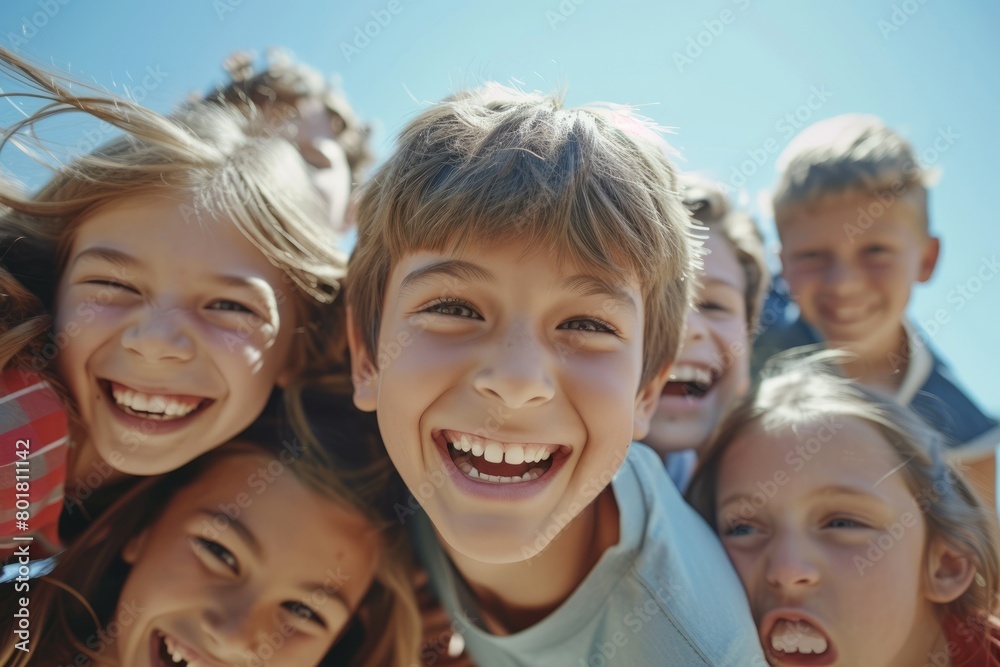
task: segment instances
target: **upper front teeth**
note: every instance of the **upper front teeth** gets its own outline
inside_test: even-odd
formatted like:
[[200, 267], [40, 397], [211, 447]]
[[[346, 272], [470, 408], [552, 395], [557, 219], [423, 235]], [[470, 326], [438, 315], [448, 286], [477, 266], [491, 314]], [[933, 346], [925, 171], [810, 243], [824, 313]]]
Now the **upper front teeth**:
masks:
[[550, 458], [553, 450], [545, 446], [510, 443], [504, 444], [494, 441], [478, 441], [472, 442], [468, 436], [463, 434], [458, 440], [451, 444], [456, 451], [469, 452], [476, 457], [483, 457], [487, 461], [495, 463], [504, 462], [515, 465], [526, 463], [539, 462]]
[[807, 622], [799, 622], [793, 623], [781, 620], [777, 623], [771, 635], [772, 648], [787, 653], [819, 654], [825, 652], [828, 647], [827, 640]]
[[184, 417], [198, 407], [198, 403], [184, 402], [168, 396], [148, 394], [131, 389], [113, 385], [112, 394], [117, 404], [137, 411], [161, 414], [168, 416]]
[[711, 384], [712, 380], [712, 375], [710, 371], [700, 367], [684, 364], [677, 364], [671, 371], [669, 380], [677, 382], [696, 382], [707, 385]]

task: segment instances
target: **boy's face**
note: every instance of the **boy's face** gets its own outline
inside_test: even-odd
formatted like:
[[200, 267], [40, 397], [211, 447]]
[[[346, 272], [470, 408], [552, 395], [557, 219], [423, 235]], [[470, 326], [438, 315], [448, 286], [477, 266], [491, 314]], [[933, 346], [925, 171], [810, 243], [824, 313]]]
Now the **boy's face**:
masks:
[[672, 367], [669, 379], [660, 398], [645, 442], [663, 456], [669, 452], [702, 446], [729, 406], [749, 390], [749, 346], [746, 327], [746, 276], [732, 248], [727, 241], [716, 232], [711, 232], [705, 244], [709, 252], [704, 258], [704, 271], [700, 276], [695, 309], [688, 314], [685, 339], [682, 348]]
[[914, 282], [925, 282], [931, 277], [938, 255], [939, 243], [923, 230], [913, 206], [900, 200], [886, 207], [869, 194], [846, 194], [827, 198], [814, 207], [797, 207], [779, 229], [783, 274], [806, 321], [819, 330], [826, 340], [864, 354], [880, 354], [898, 347], [901, 323]]
[[358, 340], [356, 323], [349, 323], [355, 368], [372, 370], [356, 381], [355, 400], [360, 409], [377, 410], [381, 432], [394, 465], [448, 546], [477, 561], [498, 563], [522, 561], [539, 552], [606, 487], [624, 459], [632, 438], [644, 436], [667, 370], [641, 390], [644, 313], [640, 287], [634, 276], [611, 286], [578, 267], [520, 243], [498, 248], [471, 246], [461, 252], [415, 252], [404, 257], [392, 270], [386, 290], [377, 359], [370, 359]]

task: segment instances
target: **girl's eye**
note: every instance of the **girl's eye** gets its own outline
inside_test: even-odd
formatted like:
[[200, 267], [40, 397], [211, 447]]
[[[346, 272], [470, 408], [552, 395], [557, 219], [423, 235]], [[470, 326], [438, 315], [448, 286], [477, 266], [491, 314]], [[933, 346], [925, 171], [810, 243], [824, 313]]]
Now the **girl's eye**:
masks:
[[229, 569], [235, 574], [239, 574], [239, 564], [235, 556], [227, 549], [221, 545], [205, 538], [198, 537], [194, 537], [193, 540], [196, 550], [207, 552], [217, 561]]
[[751, 525], [739, 523], [731, 525], [723, 531], [723, 536], [730, 537], [736, 537], [745, 536], [753, 534], [754, 529]]
[[315, 611], [309, 607], [299, 602], [290, 602], [283, 603], [283, 607], [299, 618], [316, 624], [325, 629], [328, 626], [321, 616]]
[[126, 284], [110, 279], [94, 279], [90, 280], [84, 281], [85, 284], [96, 285], [106, 287], [116, 291], [121, 290], [138, 293], [138, 290]]
[[863, 528], [867, 528], [868, 526], [854, 520], [842, 517], [838, 517], [830, 520], [826, 523], [826, 527], [840, 529]]
[[593, 318], [583, 319], [571, 320], [559, 326], [559, 328], [578, 331], [593, 332], [608, 333], [617, 335], [617, 330], [610, 324], [601, 320]]
[[218, 300], [207, 307], [211, 310], [216, 310], [237, 312], [248, 313], [252, 313], [253, 311], [245, 306], [237, 302], [229, 300]]
[[441, 314], [448, 316], [472, 319], [483, 319], [469, 303], [458, 299], [440, 299], [433, 302], [420, 312]]
[[730, 309], [726, 306], [716, 301], [703, 301], [697, 306], [700, 311], [712, 311], [722, 313], [729, 313]]

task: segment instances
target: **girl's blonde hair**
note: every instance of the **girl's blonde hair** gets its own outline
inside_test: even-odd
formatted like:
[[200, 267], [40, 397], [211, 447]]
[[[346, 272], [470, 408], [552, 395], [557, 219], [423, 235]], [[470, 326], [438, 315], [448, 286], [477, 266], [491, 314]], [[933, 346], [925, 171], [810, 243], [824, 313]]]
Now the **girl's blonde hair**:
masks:
[[[0, 73], [10, 78], [21, 92], [2, 92], [0, 96], [17, 106], [39, 105], [3, 132], [0, 153], [14, 144], [30, 155], [53, 154], [52, 145], [38, 140], [40, 122], [80, 111], [125, 133], [87, 155], [78, 156], [61, 165], [52, 180], [33, 196], [0, 186], [0, 254], [8, 271], [50, 307], [55, 282], [63, 270], [76, 228], [96, 209], [127, 198], [166, 192], [179, 197], [182, 214], [193, 225], [204, 219], [230, 219], [266, 258], [288, 276], [289, 290], [279, 290], [279, 295], [292, 296], [304, 336], [298, 337], [290, 364], [294, 372], [305, 370], [308, 361], [324, 357], [341, 364], [346, 347], [329, 305], [337, 296], [347, 264], [325, 219], [319, 195], [313, 189], [304, 163], [293, 145], [238, 110], [197, 104], [168, 118], [75, 80], [48, 71], [0, 48]], [[9, 358], [20, 340], [3, 338], [0, 351]]]
[[941, 539], [971, 559], [977, 570], [974, 584], [944, 610], [960, 619], [981, 619], [996, 612], [1000, 593], [1000, 542], [995, 521], [965, 480], [942, 456], [943, 437], [914, 413], [881, 393], [838, 375], [834, 369], [848, 353], [830, 350], [820, 352], [797, 350], [775, 357], [765, 369], [765, 379], [723, 421], [708, 447], [704, 458], [694, 476], [687, 495], [689, 502], [713, 527], [719, 528], [716, 506], [718, 473], [721, 462], [730, 445], [753, 424], [760, 423], [766, 430], [797, 429], [833, 415], [863, 420], [877, 430], [904, 464], [900, 469], [927, 522], [929, 539]]
[[[74, 663], [81, 654], [97, 665], [116, 665], [103, 632], [116, 610], [119, 596], [128, 576], [129, 568], [120, 555], [129, 540], [157, 520], [172, 496], [228, 457], [250, 453], [273, 455], [305, 451], [289, 464], [283, 455], [281, 462], [310, 490], [340, 505], [362, 512], [383, 535], [374, 581], [346, 631], [320, 664], [365, 667], [408, 667], [416, 659], [421, 623], [411, 580], [412, 568], [406, 541], [398, 522], [391, 526], [370, 502], [378, 484], [356, 484], [357, 480], [386, 478], [376, 471], [349, 467], [334, 469], [318, 463], [310, 449], [290, 447], [281, 420], [265, 417], [236, 441], [230, 442], [163, 476], [142, 478], [86, 529], [62, 555], [52, 573], [32, 582], [32, 653], [25, 653], [14, 648], [17, 638], [9, 631], [0, 650], [0, 664], [10, 667]], [[337, 449], [369, 451], [366, 442], [374, 436], [364, 416], [346, 404], [331, 406], [328, 415], [335, 418]], [[9, 598], [3, 606], [14, 604]]]

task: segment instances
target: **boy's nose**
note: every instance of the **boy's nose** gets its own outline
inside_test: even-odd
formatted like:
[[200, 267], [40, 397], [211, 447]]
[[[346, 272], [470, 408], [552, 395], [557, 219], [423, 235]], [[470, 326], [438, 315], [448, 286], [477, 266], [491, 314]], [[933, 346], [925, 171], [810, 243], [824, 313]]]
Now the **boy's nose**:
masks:
[[780, 589], [791, 590], [813, 586], [820, 581], [820, 572], [806, 539], [789, 535], [776, 535], [770, 541], [765, 557], [765, 580], [769, 585]]
[[194, 356], [194, 342], [187, 333], [181, 320], [184, 315], [174, 312], [149, 309], [125, 330], [122, 336], [122, 346], [150, 361], [163, 361], [167, 360], [186, 361]]
[[838, 292], [844, 293], [854, 291], [863, 287], [862, 278], [861, 274], [853, 264], [835, 259], [830, 262], [824, 274], [824, 281], [829, 289]]
[[477, 371], [473, 383], [479, 393], [501, 401], [508, 407], [515, 408], [540, 405], [552, 399], [555, 394], [554, 381], [548, 369], [551, 351], [545, 349], [545, 344], [529, 333], [515, 330], [496, 343], [492, 353], [485, 355], [484, 362]]

